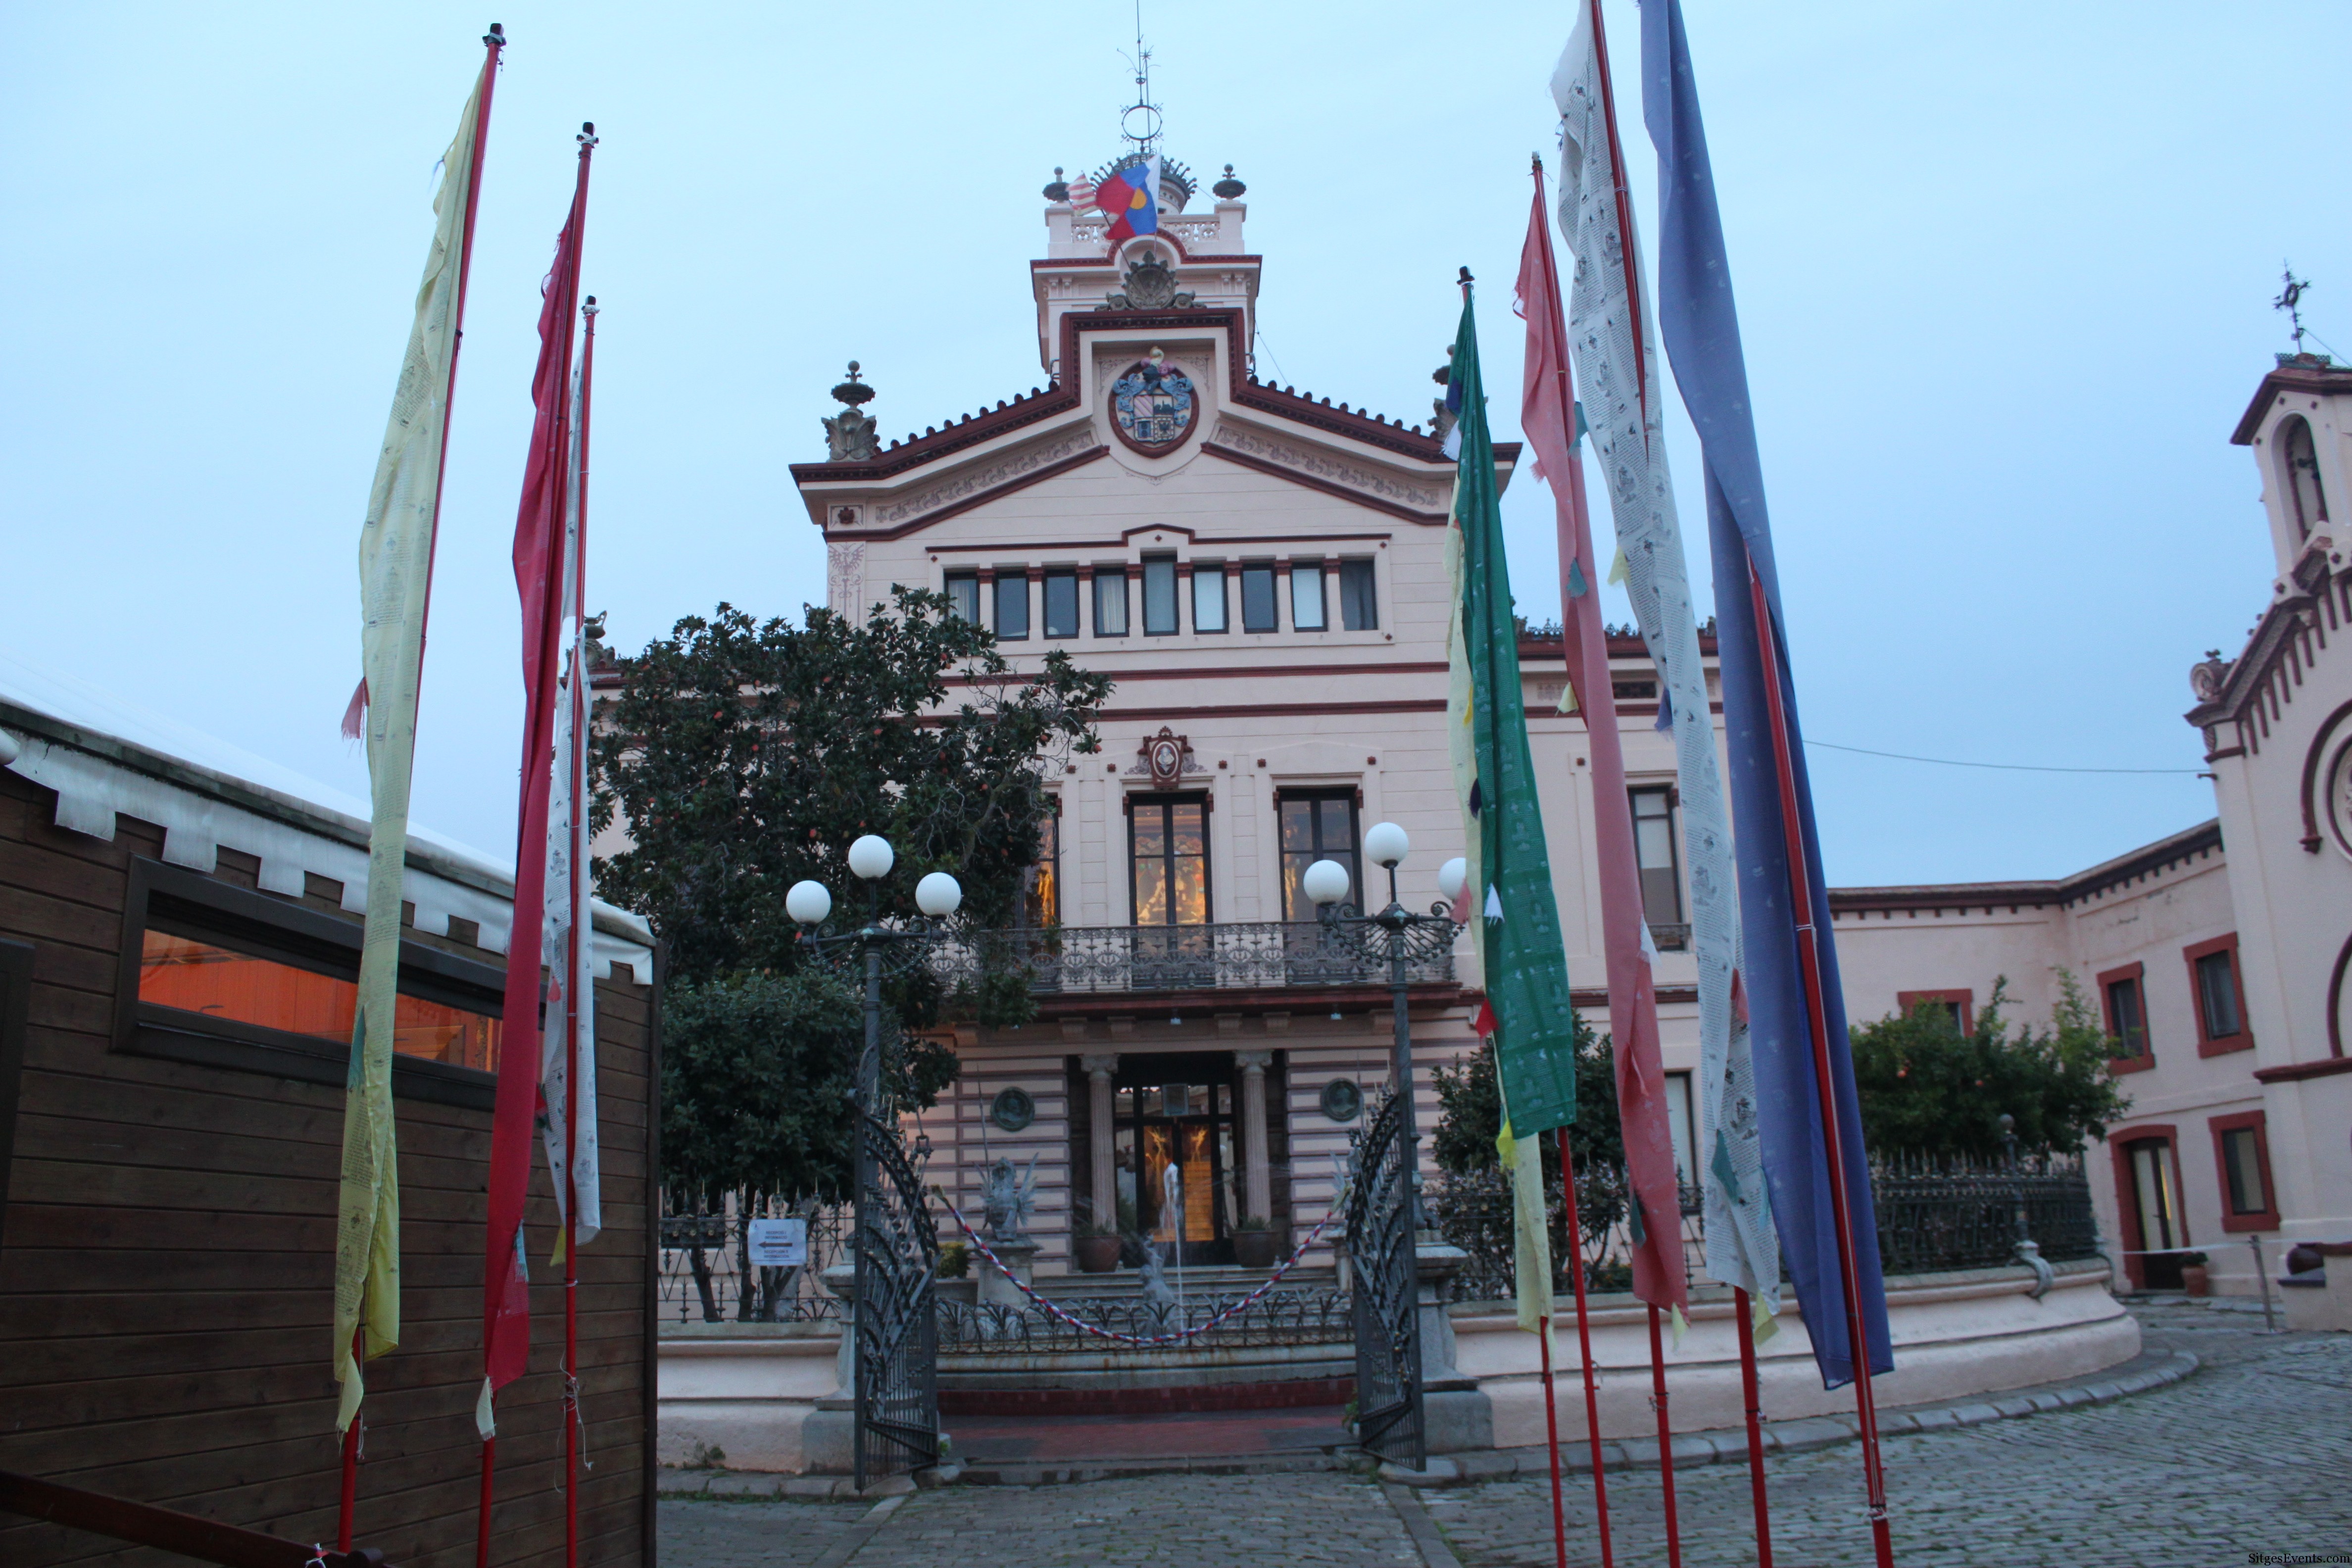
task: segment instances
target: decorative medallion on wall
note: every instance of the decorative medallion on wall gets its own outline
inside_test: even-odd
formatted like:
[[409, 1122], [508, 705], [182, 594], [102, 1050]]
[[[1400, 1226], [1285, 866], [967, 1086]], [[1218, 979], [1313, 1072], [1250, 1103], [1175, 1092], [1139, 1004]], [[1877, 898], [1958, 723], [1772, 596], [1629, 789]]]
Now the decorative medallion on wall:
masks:
[[1129, 447], [1147, 455], [1159, 455], [1173, 448], [1190, 434], [1197, 419], [1198, 401], [1192, 381], [1182, 370], [1167, 363], [1162, 350], [1155, 347], [1147, 358], [1132, 365], [1113, 382], [1110, 392], [1114, 428]]
[[1205, 772], [1195, 760], [1187, 736], [1174, 734], [1164, 725], [1156, 736], [1147, 737], [1139, 747], [1139, 763], [1128, 771], [1131, 773], [1148, 773], [1155, 786], [1164, 789], [1173, 787], [1184, 774]]
[[1341, 1078], [1327, 1082], [1320, 1094], [1320, 1110], [1329, 1121], [1342, 1123], [1356, 1120], [1362, 1109], [1362, 1093], [1360, 1086], [1351, 1079]]
[[1146, 249], [1123, 276], [1123, 290], [1106, 293], [1105, 303], [1095, 308], [1098, 310], [1185, 309], [1195, 305], [1195, 294], [1179, 289], [1177, 276], [1167, 261], [1154, 251]]
[[992, 1100], [989, 1112], [990, 1121], [998, 1128], [1007, 1132], [1019, 1132], [1030, 1126], [1034, 1120], [1035, 1107], [1033, 1096], [1018, 1087], [1009, 1087], [1000, 1091]]

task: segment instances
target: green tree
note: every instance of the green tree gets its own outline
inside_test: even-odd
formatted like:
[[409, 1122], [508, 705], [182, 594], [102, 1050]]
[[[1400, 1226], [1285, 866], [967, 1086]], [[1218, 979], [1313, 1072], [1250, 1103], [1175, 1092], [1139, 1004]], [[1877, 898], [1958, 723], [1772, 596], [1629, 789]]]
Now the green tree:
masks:
[[[645, 914], [666, 946], [663, 1175], [674, 1198], [716, 1202], [726, 1192], [837, 1198], [851, 1180], [849, 1090], [864, 1034], [856, 978], [810, 958], [784, 907], [786, 889], [803, 878], [824, 882], [854, 920], [870, 893], [882, 915], [912, 916], [914, 883], [934, 868], [952, 871], [966, 892], [958, 923], [980, 933], [1013, 922], [1051, 801], [1044, 781], [1066, 753], [1098, 750], [1091, 724], [1111, 684], [1053, 651], [1036, 677], [1015, 676], [985, 629], [953, 616], [942, 595], [903, 589], [864, 624], [814, 607], [799, 627], [779, 617], [761, 624], [725, 603], [709, 618], [688, 617], [625, 664], [622, 695], [602, 709], [593, 756], [598, 827], [623, 820], [632, 844], [596, 866], [600, 894]], [[988, 1023], [1020, 1023], [1034, 1010], [1019, 973], [996, 973], [969, 995], [949, 996], [923, 970], [891, 981], [884, 1069], [902, 1105], [928, 1107], [956, 1072], [952, 1052], [923, 1034], [953, 1007], [973, 1010]], [[851, 877], [843, 859], [849, 843], [868, 832], [890, 840], [898, 863], [878, 887]]]
[[1970, 1030], [1963, 1035], [1948, 1010], [1932, 1004], [1850, 1029], [1865, 1143], [1874, 1152], [1992, 1159], [2003, 1152], [1999, 1117], [2011, 1115], [2020, 1151], [2073, 1152], [2126, 1113], [2130, 1102], [2108, 1073], [2108, 1062], [2116, 1044], [2105, 1033], [2077, 980], [2063, 967], [2059, 972], [2061, 994], [2049, 1027], [2038, 1032], [2028, 1024], [2012, 1033], [2003, 1015], [2006, 980], [2001, 977]]
[[[1499, 1162], [1496, 1142], [1503, 1114], [1494, 1047], [1490, 1040], [1450, 1065], [1439, 1064], [1431, 1072], [1440, 1102], [1440, 1117], [1431, 1152], [1441, 1169], [1458, 1174], [1495, 1169]], [[1579, 1159], [1616, 1166], [1623, 1158], [1610, 1037], [1598, 1037], [1579, 1013], [1574, 1023], [1578, 1115], [1570, 1129], [1570, 1142]], [[1542, 1145], [1548, 1181], [1556, 1182], [1559, 1164], [1558, 1138], [1547, 1133]]]

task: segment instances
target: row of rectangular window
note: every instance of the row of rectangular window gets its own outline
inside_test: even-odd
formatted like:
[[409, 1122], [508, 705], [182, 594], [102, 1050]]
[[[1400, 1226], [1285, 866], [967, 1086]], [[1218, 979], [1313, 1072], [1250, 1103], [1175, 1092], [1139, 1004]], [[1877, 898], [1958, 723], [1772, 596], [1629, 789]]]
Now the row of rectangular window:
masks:
[[[1340, 630], [1378, 630], [1379, 623], [1373, 561], [1363, 559], [1333, 562], [1294, 562], [1287, 568], [1290, 630], [1331, 630], [1329, 594], [1336, 584]], [[1241, 630], [1253, 634], [1281, 631], [1279, 573], [1274, 564], [1195, 562], [1191, 564], [1191, 624], [1194, 633], [1217, 634], [1232, 630], [1229, 578], [1239, 578]], [[1145, 636], [1173, 636], [1182, 631], [1180, 574], [1175, 557], [1146, 557], [1140, 565], [1141, 631]], [[1081, 637], [1081, 577], [1074, 569], [1047, 569], [1042, 575], [1042, 635], [1048, 639]], [[988, 607], [990, 624], [999, 641], [1023, 640], [1030, 637], [1033, 607], [1027, 572], [1014, 569], [995, 576]], [[1091, 585], [1093, 636], [1118, 638], [1130, 634], [1129, 579], [1123, 568], [1095, 573]], [[978, 572], [949, 572], [944, 581], [952, 613], [976, 623], [982, 619], [983, 584]]]

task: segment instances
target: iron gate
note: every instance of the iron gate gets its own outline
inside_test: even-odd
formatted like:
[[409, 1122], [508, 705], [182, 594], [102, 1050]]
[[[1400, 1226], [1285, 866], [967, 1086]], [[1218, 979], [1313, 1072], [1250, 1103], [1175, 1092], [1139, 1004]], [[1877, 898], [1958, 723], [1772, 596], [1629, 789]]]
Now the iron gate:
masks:
[[1417, 1310], [1418, 1274], [1414, 1242], [1413, 1150], [1404, 1124], [1405, 1099], [1391, 1092], [1369, 1125], [1351, 1135], [1354, 1171], [1347, 1214], [1347, 1241], [1351, 1268], [1360, 1446], [1384, 1458], [1423, 1469], [1426, 1460]]
[[940, 1458], [935, 1286], [938, 1250], [935, 1222], [923, 1199], [922, 1169], [930, 1151], [928, 1137], [919, 1137], [910, 1152], [893, 1123], [860, 1109], [855, 1261], [856, 1282], [854, 1317], [856, 1394], [855, 1483], [861, 1489], [877, 1479], [937, 1465]]

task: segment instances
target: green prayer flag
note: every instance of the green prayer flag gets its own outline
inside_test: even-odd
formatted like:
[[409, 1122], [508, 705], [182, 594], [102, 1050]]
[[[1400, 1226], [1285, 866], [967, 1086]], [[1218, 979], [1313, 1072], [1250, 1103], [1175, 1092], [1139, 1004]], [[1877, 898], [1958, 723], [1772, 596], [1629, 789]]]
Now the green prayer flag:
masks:
[[1574, 1025], [1567, 968], [1522, 702], [1516, 624], [1505, 556], [1497, 484], [1476, 348], [1473, 307], [1466, 286], [1460, 328], [1451, 363], [1446, 405], [1456, 420], [1446, 444], [1457, 458], [1457, 477], [1446, 548], [1454, 596], [1449, 633], [1449, 737], [1477, 914], [1472, 921], [1502, 1086], [1514, 1134], [1522, 1139], [1572, 1122], [1575, 1115]]

